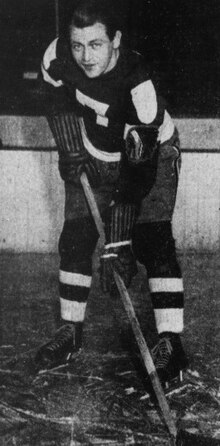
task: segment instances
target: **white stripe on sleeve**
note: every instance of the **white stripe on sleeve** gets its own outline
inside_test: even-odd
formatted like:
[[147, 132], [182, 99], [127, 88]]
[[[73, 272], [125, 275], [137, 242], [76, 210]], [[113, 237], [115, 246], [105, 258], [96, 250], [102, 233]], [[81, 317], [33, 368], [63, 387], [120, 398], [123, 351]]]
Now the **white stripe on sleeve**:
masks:
[[49, 68], [52, 61], [56, 59], [56, 50], [58, 38], [55, 38], [50, 44], [45, 52], [43, 57], [43, 61], [41, 65], [41, 69], [43, 77], [44, 80], [49, 83], [55, 87], [59, 87], [63, 85], [63, 82], [60, 80], [57, 81], [52, 78], [51, 77], [48, 73], [47, 71]]
[[43, 64], [46, 70], [48, 70], [50, 66], [51, 61], [56, 59], [56, 50], [58, 38], [55, 38], [50, 44], [46, 50], [43, 57]]
[[157, 112], [157, 107], [158, 109], [157, 102], [156, 93], [153, 84], [151, 80], [147, 80], [137, 86], [131, 90], [132, 100], [136, 110], [139, 120], [144, 124], [148, 124], [152, 123], [156, 116]]

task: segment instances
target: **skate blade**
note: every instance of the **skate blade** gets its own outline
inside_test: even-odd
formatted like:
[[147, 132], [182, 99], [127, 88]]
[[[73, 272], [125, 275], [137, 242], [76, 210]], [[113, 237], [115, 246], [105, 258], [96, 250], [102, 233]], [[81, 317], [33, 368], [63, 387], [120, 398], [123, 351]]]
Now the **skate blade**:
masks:
[[64, 368], [66, 368], [70, 363], [72, 358], [72, 354], [70, 352], [65, 359], [64, 357], [62, 360], [55, 362], [57, 363], [53, 362], [46, 364], [41, 365], [43, 366], [38, 366], [37, 369], [37, 374], [43, 374], [52, 371], [58, 370]]
[[182, 369], [177, 376], [168, 381], [165, 381], [163, 384], [164, 392], [166, 396], [176, 393], [177, 393], [181, 392], [184, 388], [188, 386], [188, 384], [184, 379], [184, 375]]
[[61, 359], [55, 363], [50, 363], [40, 366], [36, 366], [36, 370], [37, 374], [43, 374], [48, 372], [53, 371], [64, 368], [68, 367], [80, 354], [82, 352], [82, 348], [78, 350], [73, 352], [69, 352], [65, 358]]
[[37, 373], [37, 375], [41, 375], [56, 371], [62, 369], [66, 368], [69, 364], [70, 363], [64, 363], [66, 364], [62, 364], [58, 365], [45, 368], [40, 369]]
[[[187, 388], [190, 385], [184, 379], [183, 371], [181, 370], [177, 376], [169, 381], [168, 383], [168, 381], [161, 383], [165, 394], [167, 396], [169, 396], [176, 393], [176, 394], [180, 393], [183, 389]], [[140, 400], [154, 400], [155, 397], [154, 392], [148, 392], [146, 393], [140, 397]]]

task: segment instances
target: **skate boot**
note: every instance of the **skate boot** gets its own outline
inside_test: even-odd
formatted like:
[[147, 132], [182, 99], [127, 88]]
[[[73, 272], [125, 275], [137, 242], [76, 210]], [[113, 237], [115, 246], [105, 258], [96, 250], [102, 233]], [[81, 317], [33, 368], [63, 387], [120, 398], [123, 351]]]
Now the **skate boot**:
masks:
[[35, 367], [38, 371], [43, 370], [51, 369], [60, 365], [66, 364], [71, 361], [72, 356], [78, 351], [80, 350], [82, 343], [82, 323], [72, 323], [63, 325], [55, 334], [54, 338], [40, 348], [37, 353], [34, 361]]
[[182, 374], [183, 370], [187, 368], [188, 364], [188, 360], [184, 351], [182, 345], [179, 334], [173, 333], [171, 332], [161, 333], [158, 344], [152, 349], [152, 357], [160, 380], [162, 385], [166, 390], [182, 382]]

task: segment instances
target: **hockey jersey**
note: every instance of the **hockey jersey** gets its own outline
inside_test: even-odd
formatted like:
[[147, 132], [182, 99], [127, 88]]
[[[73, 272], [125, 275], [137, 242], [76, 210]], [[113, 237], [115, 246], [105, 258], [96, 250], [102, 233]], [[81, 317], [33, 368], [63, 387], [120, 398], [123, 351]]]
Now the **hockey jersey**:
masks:
[[67, 91], [65, 107], [75, 112], [81, 119], [81, 128], [84, 145], [90, 154], [104, 161], [119, 161], [124, 145], [124, 141], [129, 128], [139, 124], [154, 125], [158, 126], [158, 140], [161, 144], [170, 139], [174, 131], [174, 124], [156, 91], [149, 72], [143, 60], [142, 56], [137, 53], [122, 48], [116, 66], [110, 71], [96, 78], [88, 78], [77, 65], [72, 56], [68, 43], [63, 36], [54, 40], [47, 49], [43, 58], [41, 68], [44, 81], [57, 89]]

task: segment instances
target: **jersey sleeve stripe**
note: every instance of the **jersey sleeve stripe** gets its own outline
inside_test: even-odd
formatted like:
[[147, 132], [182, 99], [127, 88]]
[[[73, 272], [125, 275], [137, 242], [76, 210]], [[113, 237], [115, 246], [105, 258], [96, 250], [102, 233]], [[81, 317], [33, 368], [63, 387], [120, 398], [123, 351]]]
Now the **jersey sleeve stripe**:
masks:
[[132, 100], [137, 113], [138, 118], [142, 124], [149, 124], [153, 122], [156, 117], [158, 108], [156, 94], [153, 84], [151, 80], [147, 80], [134, 88], [131, 91]]
[[56, 51], [58, 38], [55, 38], [50, 44], [46, 50], [43, 57], [43, 65], [45, 68], [45, 70], [48, 70], [50, 66], [51, 61], [55, 60], [56, 58]]
[[44, 81], [54, 86], [55, 87], [59, 87], [63, 85], [63, 82], [61, 80], [55, 81], [48, 73], [45, 69], [43, 65], [43, 62], [41, 65], [41, 70], [43, 77]]
[[55, 38], [50, 44], [44, 54], [42, 63], [41, 65], [41, 69], [44, 81], [45, 81], [49, 83], [55, 87], [59, 87], [63, 85], [63, 82], [60, 80], [54, 80], [48, 73], [48, 71], [50, 67], [51, 62], [56, 59], [56, 51], [58, 38]]

